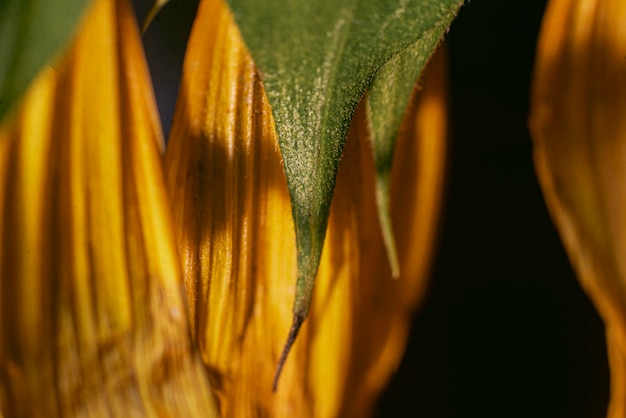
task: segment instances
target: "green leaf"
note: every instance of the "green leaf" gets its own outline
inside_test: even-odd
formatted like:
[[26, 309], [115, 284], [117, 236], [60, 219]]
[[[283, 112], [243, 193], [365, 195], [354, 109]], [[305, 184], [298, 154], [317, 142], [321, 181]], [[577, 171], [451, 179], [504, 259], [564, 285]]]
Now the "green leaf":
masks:
[[389, 185], [395, 145], [404, 114], [414, 91], [414, 87], [432, 53], [447, 30], [448, 22], [441, 22], [410, 46], [387, 62], [379, 71], [374, 81], [368, 90], [366, 98], [366, 110], [376, 170], [376, 198], [379, 219], [393, 277], [400, 277], [399, 264], [390, 215], [389, 198]]
[[302, 323], [308, 315], [314, 281], [320, 260], [337, 170], [352, 115], [360, 98], [382, 65], [436, 28], [449, 25], [463, 1], [456, 0], [228, 0], [243, 37], [259, 70], [273, 113], [292, 203], [292, 210], [296, 231], [298, 273], [294, 306], [294, 320], [287, 343], [280, 360], [276, 378]]
[[0, 121], [4, 117], [25, 91], [38, 72], [69, 40], [89, 0], [0, 0]]

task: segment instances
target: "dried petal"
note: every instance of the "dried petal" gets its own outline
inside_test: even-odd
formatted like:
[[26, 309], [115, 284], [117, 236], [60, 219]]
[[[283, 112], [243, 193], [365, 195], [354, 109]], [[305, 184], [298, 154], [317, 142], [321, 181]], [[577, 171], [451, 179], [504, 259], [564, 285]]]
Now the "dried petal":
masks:
[[0, 128], [0, 372], [0, 398], [2, 412], [10, 417], [103, 416], [143, 416], [150, 417], [215, 416], [216, 407], [200, 357], [194, 352], [185, 315], [180, 274], [162, 170], [162, 135], [135, 19], [127, 1], [95, 0], [69, 52], [55, 68], [46, 68], [33, 85], [15, 115]]
[[626, 108], [626, 3], [622, 0], [552, 0], [545, 14], [536, 63], [533, 91], [531, 126], [534, 140], [536, 169], [548, 206], [582, 286], [588, 293], [606, 325], [612, 372], [612, 398], [609, 417], [623, 417], [626, 413], [624, 402], [626, 379], [623, 357], [626, 353], [626, 239], [626, 120], [623, 113]]
[[398, 280], [392, 280], [377, 218], [374, 191], [374, 169], [363, 108], [357, 110], [338, 177], [311, 313], [285, 366], [278, 391], [272, 394], [273, 374], [292, 318], [291, 305], [297, 273], [295, 239], [290, 202], [271, 112], [259, 77], [228, 10], [221, 0], [202, 0], [188, 46], [177, 110], [166, 156], [166, 176], [173, 207], [175, 231], [183, 267], [191, 317], [204, 360], [212, 372], [223, 416], [250, 417], [270, 416], [327, 417], [367, 416], [374, 400], [398, 364], [404, 348], [410, 314], [423, 294], [442, 192], [446, 129], [443, 61], [436, 60], [417, 102], [408, 114], [399, 142], [392, 183], [392, 211], [399, 249], [402, 274]]

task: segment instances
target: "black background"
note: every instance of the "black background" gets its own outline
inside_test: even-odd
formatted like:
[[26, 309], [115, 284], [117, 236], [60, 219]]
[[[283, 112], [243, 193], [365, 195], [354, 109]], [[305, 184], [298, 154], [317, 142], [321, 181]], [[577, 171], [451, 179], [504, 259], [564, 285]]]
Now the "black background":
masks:
[[[605, 416], [609, 382], [603, 326], [588, 299], [578, 285], [547, 212], [532, 166], [532, 149], [527, 124], [534, 49], [546, 0], [473, 0], [463, 6], [446, 39], [450, 59], [452, 143], [446, 202], [429, 296], [414, 317], [409, 343], [402, 364], [378, 402], [375, 417], [463, 418], [468, 417], [536, 417], [599, 418]], [[169, 131], [186, 41], [197, 2], [184, 0], [171, 0], [144, 37], [165, 132]], [[135, 0], [139, 16], [144, 16], [149, 0]]]
[[527, 127], [529, 95], [536, 41], [546, 0], [473, 0], [463, 7], [447, 38], [450, 55], [452, 102], [452, 148], [447, 200], [431, 290], [425, 304], [414, 318], [409, 345], [401, 367], [379, 403], [378, 417], [565, 417], [595, 418], [605, 417], [609, 382], [603, 326], [592, 305], [579, 287], [546, 209], [533, 169], [531, 141]]

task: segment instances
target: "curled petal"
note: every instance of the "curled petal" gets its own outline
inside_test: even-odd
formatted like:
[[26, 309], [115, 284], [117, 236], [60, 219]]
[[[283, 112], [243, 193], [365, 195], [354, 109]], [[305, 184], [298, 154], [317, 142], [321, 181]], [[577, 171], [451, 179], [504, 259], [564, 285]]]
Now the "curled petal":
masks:
[[606, 325], [612, 375], [609, 417], [622, 417], [626, 412], [626, 372], [624, 360], [626, 341], [626, 222], [626, 121], [623, 114], [626, 107], [626, 3], [621, 0], [551, 0], [544, 18], [536, 62], [532, 101], [531, 127], [533, 136], [536, 169], [548, 206], [582, 286], [588, 293]]

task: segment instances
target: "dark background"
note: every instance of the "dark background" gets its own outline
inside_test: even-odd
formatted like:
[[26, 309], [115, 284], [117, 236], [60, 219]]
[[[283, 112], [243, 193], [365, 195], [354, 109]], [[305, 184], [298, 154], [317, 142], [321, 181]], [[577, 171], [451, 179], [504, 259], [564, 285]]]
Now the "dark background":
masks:
[[[528, 103], [535, 44], [546, 0], [473, 0], [463, 7], [446, 40], [450, 55], [452, 145], [447, 197], [429, 296], [414, 317], [409, 343], [403, 362], [379, 402], [375, 417], [484, 418], [530, 417], [598, 418], [605, 417], [609, 380], [603, 326], [587, 297], [580, 289], [547, 212], [533, 169], [531, 142], [527, 127]], [[144, 37], [165, 132], [169, 131], [186, 41], [197, 1], [171, 0]], [[149, 0], [135, 0], [139, 16], [144, 16]]]
[[546, 209], [533, 169], [531, 141], [527, 127], [530, 88], [535, 45], [546, 0], [473, 0], [463, 7], [447, 38], [450, 55], [452, 123], [452, 149], [447, 202], [430, 294], [420, 311], [415, 315], [408, 349], [401, 366], [379, 403], [378, 417], [529, 417], [598, 418], [606, 416], [609, 379], [603, 326], [589, 300], [579, 287]]

